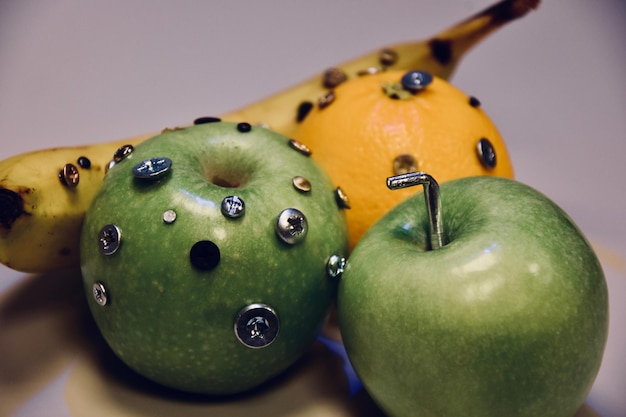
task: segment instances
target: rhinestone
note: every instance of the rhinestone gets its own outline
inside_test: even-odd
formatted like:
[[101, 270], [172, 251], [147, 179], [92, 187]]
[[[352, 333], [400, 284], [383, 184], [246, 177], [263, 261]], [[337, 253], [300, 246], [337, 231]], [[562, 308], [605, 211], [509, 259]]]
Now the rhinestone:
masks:
[[79, 182], [80, 176], [78, 169], [75, 165], [71, 164], [66, 164], [59, 173], [59, 177], [61, 181], [65, 186], [69, 188], [73, 188], [77, 186]]
[[121, 243], [122, 234], [120, 229], [116, 225], [112, 224], [105, 225], [100, 231], [98, 238], [100, 252], [104, 255], [111, 255], [115, 253], [119, 248]]
[[347, 264], [347, 259], [338, 255], [334, 254], [328, 259], [327, 266], [327, 271], [328, 275], [332, 278], [336, 278], [341, 276], [344, 271]]
[[210, 123], [221, 122], [221, 119], [218, 117], [212, 117], [208, 116], [206, 117], [202, 117], [196, 118], [193, 122], [194, 125], [198, 125]]
[[207, 240], [203, 240], [195, 243], [190, 250], [190, 262], [194, 268], [204, 271], [208, 271], [214, 269], [219, 263], [221, 257], [219, 247], [214, 242]]
[[168, 210], [167, 210], [163, 213], [162, 218], [163, 222], [167, 224], [171, 224], [175, 222], [177, 215], [175, 211], [171, 209], [170, 209]]
[[329, 106], [335, 99], [335, 95], [334, 91], [329, 91], [328, 93], [318, 99], [318, 108], [323, 109]]
[[409, 172], [413, 172], [417, 171], [417, 162], [416, 158], [409, 154], [401, 154], [396, 157], [393, 162], [393, 172], [397, 175], [405, 174]]
[[94, 299], [98, 305], [103, 306], [105, 306], [108, 302], [108, 297], [106, 289], [102, 283], [101, 282], [97, 282], [93, 284], [92, 288], [92, 292]]
[[134, 148], [132, 145], [128, 144], [120, 147], [114, 154], [113, 159], [115, 162], [119, 162], [125, 159], [126, 158], [133, 152]]
[[335, 188], [335, 196], [338, 206], [343, 209], [350, 209], [350, 205], [348, 197], [340, 187]]
[[431, 74], [425, 71], [409, 71], [402, 77], [401, 81], [402, 85], [405, 89], [415, 93], [423, 89], [429, 85], [433, 80], [433, 78]]
[[382, 65], [386, 67], [389, 66], [393, 65], [397, 62], [398, 58], [398, 55], [396, 51], [388, 48], [384, 48], [386, 49], [381, 50], [379, 56], [379, 60], [381, 64]]
[[496, 157], [495, 150], [493, 146], [489, 140], [485, 138], [482, 138], [478, 141], [476, 149], [477, 155], [482, 165], [486, 168], [491, 169], [495, 168], [496, 164]]
[[84, 169], [89, 169], [91, 166], [91, 162], [87, 157], [83, 156], [82, 156], [77, 159], [78, 166]]
[[259, 303], [255, 303], [247, 306], [238, 313], [234, 325], [234, 331], [237, 338], [241, 343], [247, 347], [255, 349], [267, 347], [277, 338], [279, 331], [280, 325], [278, 317], [275, 311], [267, 305]]
[[292, 180], [293, 185], [298, 191], [305, 192], [310, 192], [312, 187], [310, 181], [307, 179], [301, 176], [294, 176]]
[[287, 244], [293, 245], [298, 243], [305, 239], [308, 229], [308, 223], [304, 214], [300, 211], [294, 208], [287, 208], [281, 212], [277, 218], [275, 230], [279, 238]]
[[338, 68], [329, 68], [324, 72], [323, 77], [323, 86], [328, 89], [332, 89], [336, 87], [347, 80], [347, 76], [345, 72]]
[[132, 172], [135, 177], [141, 179], [155, 179], [161, 177], [167, 173], [171, 167], [172, 163], [171, 159], [164, 157], [158, 157], [152, 158], [143, 161], [134, 166]]
[[221, 211], [224, 216], [230, 218], [239, 218], [244, 214], [245, 210], [245, 203], [240, 197], [236, 196], [227, 196], [222, 200], [221, 207]]
[[290, 139], [288, 143], [290, 147], [301, 153], [306, 156], [310, 156], [312, 152], [311, 151], [307, 146], [300, 142], [294, 139]]

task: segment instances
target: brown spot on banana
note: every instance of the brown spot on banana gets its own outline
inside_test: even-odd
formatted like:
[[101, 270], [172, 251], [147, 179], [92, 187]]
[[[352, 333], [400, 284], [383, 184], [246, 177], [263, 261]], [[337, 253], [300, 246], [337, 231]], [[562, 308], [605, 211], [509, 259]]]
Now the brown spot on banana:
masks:
[[32, 190], [31, 188], [20, 187], [16, 191], [1, 187], [0, 190], [0, 229], [4, 229], [9, 230], [15, 221], [20, 217], [24, 215], [31, 215], [25, 208], [23, 195], [31, 194]]

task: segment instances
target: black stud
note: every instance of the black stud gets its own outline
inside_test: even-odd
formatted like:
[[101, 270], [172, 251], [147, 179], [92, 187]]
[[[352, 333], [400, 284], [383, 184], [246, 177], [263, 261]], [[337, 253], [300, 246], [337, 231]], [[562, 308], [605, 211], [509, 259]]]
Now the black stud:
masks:
[[470, 106], [475, 107], [475, 108], [480, 107], [481, 103], [480, 100], [473, 96], [470, 96], [469, 98], [469, 102]]
[[84, 169], [89, 169], [91, 166], [91, 162], [87, 157], [83, 156], [82, 156], [77, 159], [78, 166]]
[[242, 133], [246, 133], [251, 131], [252, 127], [250, 124], [245, 122], [242, 122], [237, 124], [237, 130]]
[[221, 122], [221, 119], [217, 117], [214, 117], [208, 116], [206, 117], [200, 117], [195, 119], [193, 123], [194, 125], [198, 125], [210, 123]]
[[310, 112], [313, 109], [314, 105], [311, 101], [302, 101], [298, 107], [296, 117], [296, 121], [299, 123], [303, 121]]
[[495, 150], [493, 146], [489, 140], [485, 138], [482, 138], [478, 141], [476, 149], [477, 155], [482, 165], [486, 168], [491, 169], [495, 168], [496, 164], [496, 157]]

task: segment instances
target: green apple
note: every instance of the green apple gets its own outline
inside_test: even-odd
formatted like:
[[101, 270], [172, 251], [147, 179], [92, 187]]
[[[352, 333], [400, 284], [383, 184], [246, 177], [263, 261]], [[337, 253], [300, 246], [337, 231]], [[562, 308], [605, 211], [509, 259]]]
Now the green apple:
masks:
[[[390, 211], [371, 228], [351, 253], [338, 288], [338, 311], [341, 331], [349, 358], [366, 389], [390, 416], [451, 417], [572, 417], [583, 402], [599, 369], [607, 336], [608, 308], [607, 289], [602, 268], [588, 241], [566, 213], [540, 192], [515, 180], [491, 177], [461, 179], [441, 184], [439, 205], [431, 198], [428, 206], [421, 195], [413, 196]], [[435, 242], [438, 227], [442, 231], [441, 248]], [[415, 178], [422, 173], [406, 174]], [[393, 177], [389, 184], [402, 179]]]
[[134, 148], [121, 148], [86, 216], [81, 237], [81, 268], [91, 311], [105, 340], [122, 361], [147, 378], [179, 390], [208, 394], [232, 394], [252, 389], [292, 365], [314, 341], [336, 295], [337, 279], [347, 247], [347, 228], [338, 190], [310, 157], [307, 147], [262, 127], [207, 119], [210, 123], [172, 130], [150, 139]]

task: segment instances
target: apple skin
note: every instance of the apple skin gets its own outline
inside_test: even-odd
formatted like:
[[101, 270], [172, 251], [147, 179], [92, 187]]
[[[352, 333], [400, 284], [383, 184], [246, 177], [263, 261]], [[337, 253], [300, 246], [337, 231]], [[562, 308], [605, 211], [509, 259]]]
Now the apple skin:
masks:
[[438, 250], [425, 250], [428, 240], [428, 219], [422, 193], [416, 194], [390, 211], [369, 230], [352, 252], [338, 289], [338, 309], [341, 331], [349, 358], [366, 389], [390, 416], [451, 417], [537, 417], [572, 417], [583, 402], [592, 385], [601, 363], [608, 330], [608, 301], [606, 284], [601, 266], [589, 243], [574, 223], [559, 207], [538, 191], [513, 180], [491, 177], [457, 179], [440, 186], [444, 227], [448, 243]]
[[[307, 156], [289, 146], [287, 138], [261, 127], [252, 126], [249, 132], [239, 132], [236, 123], [216, 122], [163, 133], [137, 146], [129, 156], [110, 169], [86, 216], [81, 237], [81, 268], [90, 309], [104, 338], [121, 360], [140, 374], [163, 385], [183, 391], [214, 395], [232, 394], [250, 390], [289, 367], [314, 341], [336, 296], [337, 282], [326, 273], [327, 261], [332, 254], [345, 256], [347, 249], [347, 228], [344, 215], [335, 198], [334, 186], [324, 172]], [[272, 344], [260, 349], [248, 348], [237, 339], [234, 329], [235, 318], [241, 309], [252, 303], [265, 303], [275, 310], [280, 320], [279, 334]], [[276, 217], [284, 208], [298, 208], [308, 219], [308, 231], [303, 241], [291, 246], [278, 239], [275, 229]], [[211, 271], [199, 270], [190, 263], [190, 251], [194, 242], [210, 239], [220, 250], [220, 262]], [[133, 177], [132, 170], [137, 163], [152, 157], [169, 157], [172, 161], [171, 169], [162, 179], [143, 181]], [[121, 231], [120, 247], [114, 254], [106, 256], [99, 252], [99, 230], [106, 224], [116, 224]], [[235, 194], [245, 201], [245, 214], [238, 218], [226, 218], [221, 212], [222, 198]], [[106, 305], [98, 305], [92, 293], [92, 286], [99, 281], [105, 285], [108, 301]], [[312, 184], [309, 192], [298, 191], [291, 182], [295, 175], [304, 176]], [[162, 214], [171, 208], [178, 214], [170, 225], [162, 220]]]

